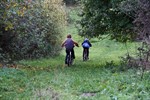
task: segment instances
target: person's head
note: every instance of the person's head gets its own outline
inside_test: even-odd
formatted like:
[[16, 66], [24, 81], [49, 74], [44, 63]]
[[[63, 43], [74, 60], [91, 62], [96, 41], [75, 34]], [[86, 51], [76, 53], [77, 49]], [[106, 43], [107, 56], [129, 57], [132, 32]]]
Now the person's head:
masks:
[[67, 38], [71, 38], [71, 34], [69, 34], [68, 33]]
[[88, 41], [88, 37], [87, 39], [86, 37], [84, 41]]

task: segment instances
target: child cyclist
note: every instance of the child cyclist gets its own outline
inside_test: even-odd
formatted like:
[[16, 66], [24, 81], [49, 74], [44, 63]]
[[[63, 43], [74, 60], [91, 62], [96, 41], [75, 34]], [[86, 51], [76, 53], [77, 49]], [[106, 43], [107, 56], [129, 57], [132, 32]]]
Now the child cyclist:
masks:
[[74, 46], [75, 46], [79, 47], [78, 43], [73, 40], [70, 34], [68, 34], [66, 39], [65, 40], [62, 44], [61, 46], [64, 47], [65, 45], [66, 51], [65, 64], [67, 64], [67, 54], [68, 56], [71, 50], [71, 52], [72, 58], [75, 59]]
[[83, 57], [84, 55], [85, 50], [87, 50], [87, 56], [89, 60], [89, 48], [93, 46], [92, 45], [86, 37], [82, 44], [83, 50]]

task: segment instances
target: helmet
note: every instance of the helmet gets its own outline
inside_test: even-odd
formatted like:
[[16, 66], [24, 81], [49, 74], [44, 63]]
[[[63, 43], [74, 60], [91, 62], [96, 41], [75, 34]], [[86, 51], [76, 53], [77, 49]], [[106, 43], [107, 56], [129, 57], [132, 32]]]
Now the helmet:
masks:
[[87, 39], [86, 37], [84, 41], [88, 41], [88, 37]]
[[71, 35], [69, 34], [68, 33], [67, 38], [71, 38]]

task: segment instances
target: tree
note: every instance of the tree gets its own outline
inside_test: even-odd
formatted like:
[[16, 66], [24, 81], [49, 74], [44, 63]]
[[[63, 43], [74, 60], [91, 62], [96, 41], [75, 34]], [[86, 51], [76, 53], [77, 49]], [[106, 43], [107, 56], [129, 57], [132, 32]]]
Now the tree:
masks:
[[133, 25], [132, 23], [133, 19], [129, 16], [122, 12], [120, 8], [120, 5], [123, 0], [95, 0], [93, 3], [93, 0], [82, 0], [82, 4], [81, 9], [82, 7], [82, 11], [79, 15], [82, 17], [81, 20], [77, 23], [79, 23], [78, 30], [79, 28], [79, 33], [81, 36], [94, 37], [100, 37], [101, 35], [108, 34], [111, 36], [111, 39], [115, 39], [118, 41], [124, 42], [128, 40], [132, 40], [135, 36], [133, 35], [135, 35], [133, 31]]
[[[138, 52], [136, 56], [136, 59], [135, 57], [131, 57], [134, 58], [134, 60], [132, 59], [132, 62], [130, 63], [136, 62], [136, 67], [138, 66], [142, 68], [144, 73], [144, 70], [149, 67], [150, 63], [149, 59], [150, 49], [150, 26], [149, 28], [150, 24], [150, 1], [148, 0], [127, 0], [123, 3], [122, 7], [124, 12], [129, 15], [134, 17], [134, 22], [133, 20], [134, 26], [134, 30], [137, 35], [136, 41], [137, 39], [142, 45], [138, 47]], [[128, 61], [130, 61], [131, 59], [130, 60], [131, 56]], [[143, 78], [143, 73], [142, 76]]]
[[63, 0], [63, 1], [67, 6], [70, 5], [75, 5], [81, 0]]

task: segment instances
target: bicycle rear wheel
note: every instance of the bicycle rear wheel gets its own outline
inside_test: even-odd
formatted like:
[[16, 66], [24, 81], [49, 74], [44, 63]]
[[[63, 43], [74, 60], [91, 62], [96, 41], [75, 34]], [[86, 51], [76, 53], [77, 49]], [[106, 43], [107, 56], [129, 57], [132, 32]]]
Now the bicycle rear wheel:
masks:
[[70, 66], [70, 55], [67, 55], [67, 65]]
[[83, 53], [83, 61], [84, 61], [88, 60], [87, 53], [87, 49], [85, 49]]
[[71, 55], [71, 51], [69, 55], [67, 55], [67, 65], [70, 66], [72, 65], [73, 61], [73, 59]]

